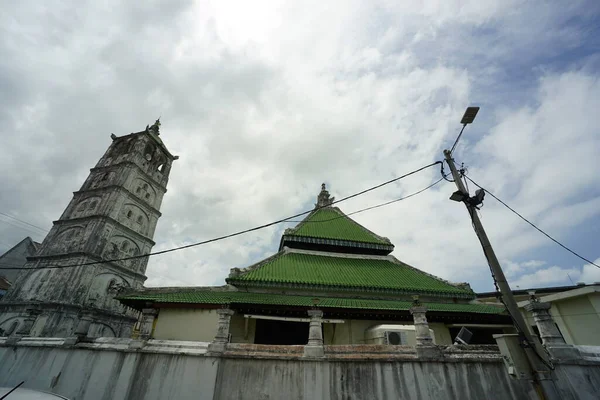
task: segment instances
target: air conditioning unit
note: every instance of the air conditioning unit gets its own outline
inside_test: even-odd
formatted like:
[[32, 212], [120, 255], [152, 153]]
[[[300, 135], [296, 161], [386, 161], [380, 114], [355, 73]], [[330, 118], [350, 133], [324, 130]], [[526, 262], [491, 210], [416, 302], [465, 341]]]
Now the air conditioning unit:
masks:
[[[415, 327], [412, 325], [407, 325], [384, 324], [380, 325], [377, 325], [367, 329], [365, 332], [365, 344], [403, 345], [416, 346], [416, 338]], [[435, 344], [435, 340], [432, 329], [430, 329], [430, 334]]]

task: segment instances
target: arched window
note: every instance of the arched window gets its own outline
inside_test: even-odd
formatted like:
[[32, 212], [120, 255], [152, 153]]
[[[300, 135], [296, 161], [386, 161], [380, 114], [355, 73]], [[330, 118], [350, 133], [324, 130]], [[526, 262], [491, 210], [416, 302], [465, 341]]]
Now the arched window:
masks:
[[131, 218], [133, 213], [132, 212], [130, 209], [127, 213], [127, 218]]
[[123, 243], [122, 241], [121, 248], [123, 251], [127, 251], [128, 247], [129, 247], [129, 243], [126, 241], [124, 241]]
[[89, 207], [89, 209], [95, 209], [97, 205], [97, 201], [92, 201]]
[[146, 193], [145, 196], [146, 199], [149, 199], [150, 198], [150, 194], [148, 193]]
[[86, 203], [85, 201], [83, 202], [78, 206], [77, 211], [79, 212], [83, 212], [86, 208]]
[[12, 333], [16, 331], [19, 324], [19, 322], [18, 321], [14, 321], [8, 329], [5, 334], [7, 335], [5, 336], [10, 336]]
[[138, 224], [142, 224], [143, 223], [143, 219], [141, 215], [137, 217], [137, 222]]

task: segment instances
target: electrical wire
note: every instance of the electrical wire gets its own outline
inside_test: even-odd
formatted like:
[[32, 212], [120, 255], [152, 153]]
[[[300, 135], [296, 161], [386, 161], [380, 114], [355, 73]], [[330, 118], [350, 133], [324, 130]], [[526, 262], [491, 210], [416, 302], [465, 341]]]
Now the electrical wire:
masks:
[[37, 235], [41, 235], [44, 234], [40, 232], [32, 229], [26, 226], [19, 225], [13, 221], [2, 219], [0, 217], [0, 222], [2, 222], [12, 226], [31, 233], [32, 234]]
[[368, 207], [343, 215], [336, 217], [328, 219], [316, 221], [289, 220], [285, 222], [302, 223], [300, 222], [311, 223], [318, 223], [327, 222], [335, 220], [342, 218], [348, 218], [349, 216], [388, 205], [397, 202], [404, 200], [419, 194], [433, 187], [439, 183], [444, 179], [440, 177], [440, 179], [436, 181], [424, 188], [418, 191], [402, 197], [393, 200]]
[[49, 231], [36, 225], [29, 223], [16, 217], [10, 215], [3, 212], [0, 212], [0, 215], [7, 217], [22, 223], [38, 229], [45, 233], [48, 233]]
[[582, 260], [590, 264], [600, 268], [600, 265], [599, 265], [584, 257], [569, 248], [545, 232], [527, 219], [507, 204], [492, 193], [483, 187], [478, 184], [469, 177], [465, 176], [465, 178], [472, 182], [476, 186], [483, 190], [507, 208], [519, 217], [541, 233], [564, 249], [568, 251]]
[[[218, 241], [237, 236], [262, 229], [285, 222], [291, 219], [299, 217], [308, 214], [314, 210], [308, 210], [283, 219], [278, 220], [251, 228], [226, 235], [221, 236], [207, 240], [151, 253], [120, 258], [82, 263], [73, 265], [55, 265], [30, 268], [26, 267], [12, 268], [4, 268], [0, 267], [0, 270], [5, 269], [21, 269], [25, 270], [44, 269], [53, 269], [70, 268], [82, 266], [95, 265], [113, 262], [124, 261], [163, 254], [181, 250]], [[431, 167], [443, 163], [440, 161], [436, 161], [405, 174], [382, 183], [332, 202], [333, 205], [359, 196], [417, 173]]]

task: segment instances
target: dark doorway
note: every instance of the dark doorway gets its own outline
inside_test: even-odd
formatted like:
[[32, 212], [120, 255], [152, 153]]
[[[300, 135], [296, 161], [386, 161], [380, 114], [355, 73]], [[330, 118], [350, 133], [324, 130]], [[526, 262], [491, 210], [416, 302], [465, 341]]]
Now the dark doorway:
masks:
[[[503, 334], [504, 332], [502, 328], [487, 328], [467, 327], [468, 330], [472, 332], [473, 335], [469, 344], [474, 345], [493, 344], [497, 344], [492, 335], [499, 334]], [[457, 327], [458, 328], [449, 328], [450, 333], [453, 343], [456, 336], [459, 332], [461, 328]]]
[[304, 345], [308, 343], [309, 324], [306, 322], [298, 322], [262, 319], [257, 319], [256, 322], [255, 338], [254, 343], [259, 344], [286, 345]]

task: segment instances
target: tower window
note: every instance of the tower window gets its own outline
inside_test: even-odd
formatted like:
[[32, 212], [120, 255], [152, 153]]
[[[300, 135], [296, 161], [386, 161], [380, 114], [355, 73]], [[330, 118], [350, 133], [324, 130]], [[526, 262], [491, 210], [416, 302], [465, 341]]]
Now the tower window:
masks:
[[146, 199], [149, 199], [150, 198], [150, 194], [148, 193], [146, 193], [145, 196]]
[[91, 209], [95, 209], [97, 205], [97, 203], [98, 202], [94, 201], [90, 204], [89, 208]]
[[107, 180], [108, 176], [105, 172], [105, 175], [104, 173], [101, 179], [103, 181]]
[[159, 165], [157, 169], [159, 172], [163, 173], [165, 168], [165, 164], [163, 163]]
[[142, 224], [143, 220], [142, 216], [138, 216], [137, 218], [137, 222], [138, 224]]
[[127, 218], [131, 218], [133, 213], [132, 212], [130, 209], [127, 213]]
[[129, 243], [125, 241], [124, 241], [121, 246], [121, 248], [123, 251], [127, 251], [128, 247], [129, 247]]
[[141, 191], [141, 187], [138, 186], [136, 190], [136, 194], [139, 194]]

